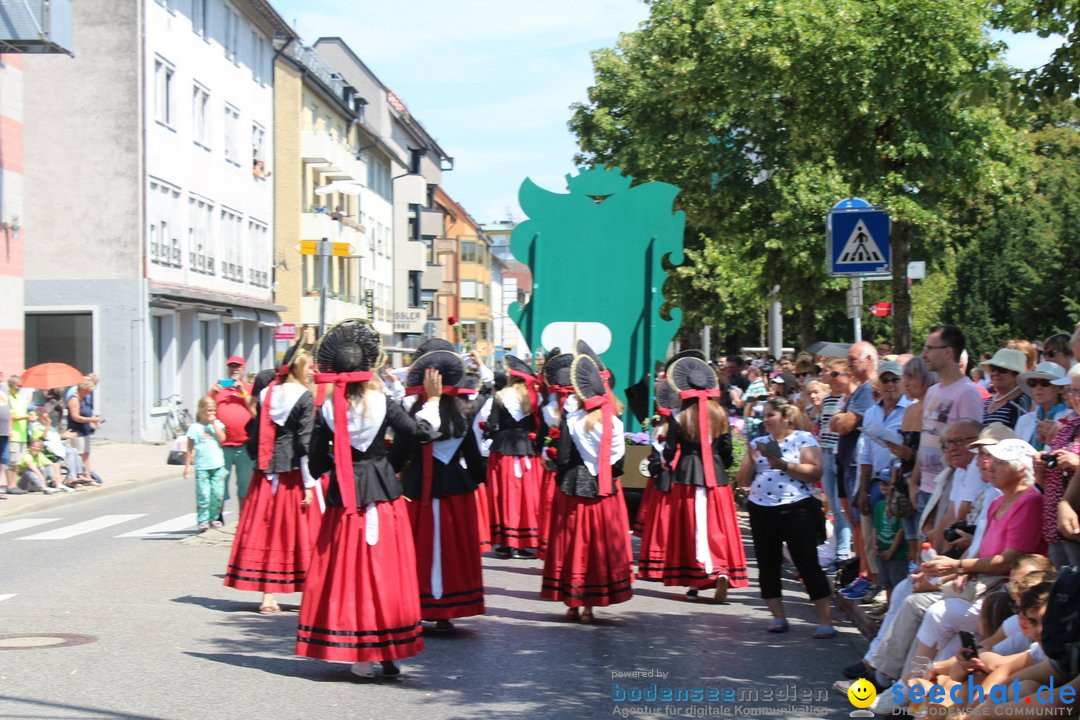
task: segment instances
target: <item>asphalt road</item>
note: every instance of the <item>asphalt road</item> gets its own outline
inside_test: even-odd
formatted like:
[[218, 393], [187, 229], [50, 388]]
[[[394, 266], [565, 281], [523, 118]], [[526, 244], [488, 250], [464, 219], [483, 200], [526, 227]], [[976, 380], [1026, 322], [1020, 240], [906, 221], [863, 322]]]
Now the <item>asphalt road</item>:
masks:
[[[768, 617], [754, 587], [732, 591], [728, 605], [689, 604], [678, 589], [638, 582], [631, 602], [597, 611], [597, 624], [585, 627], [563, 621], [563, 605], [539, 600], [539, 561], [484, 559], [488, 614], [459, 621], [457, 633], [427, 637], [423, 654], [403, 662], [399, 679], [354, 680], [344, 665], [302, 659], [291, 655], [299, 595], [279, 596], [286, 612], [273, 617], [256, 614], [257, 597], [221, 585], [228, 554], [227, 540], [205, 541], [180, 528], [194, 504], [191, 485], [176, 478], [0, 519], [0, 718], [95, 718], [184, 719], [205, 717], [255, 719], [326, 718], [420, 720], [451, 718], [557, 718], [762, 716], [788, 718], [847, 716], [851, 704], [830, 689], [840, 669], [860, 655], [865, 644], [851, 625], [839, 620], [840, 636], [830, 641], [812, 641], [813, 613], [799, 585], [786, 584], [792, 630], [785, 636], [764, 633]], [[663, 693], [684, 690], [690, 700], [663, 702]]]

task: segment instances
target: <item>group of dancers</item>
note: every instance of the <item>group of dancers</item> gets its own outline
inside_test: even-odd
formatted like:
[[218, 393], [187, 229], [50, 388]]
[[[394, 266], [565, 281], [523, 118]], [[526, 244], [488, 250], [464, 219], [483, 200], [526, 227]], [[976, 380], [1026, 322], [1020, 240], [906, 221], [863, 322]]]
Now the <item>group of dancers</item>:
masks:
[[[385, 675], [399, 674], [396, 662], [423, 650], [422, 622], [434, 622], [434, 631], [451, 631], [453, 620], [485, 613], [481, 553], [493, 548], [499, 557], [539, 557], [543, 562], [540, 598], [564, 602], [568, 619], [591, 624], [594, 609], [630, 600], [634, 576], [629, 517], [620, 486], [625, 450], [621, 403], [613, 391], [613, 379], [598, 355], [580, 340], [572, 353], [550, 352], [539, 373], [517, 357], [505, 357], [505, 374], [466, 364], [450, 343], [433, 338], [416, 350], [400, 402], [389, 395], [379, 372], [385, 360], [379, 334], [366, 320], [352, 319], [330, 328], [309, 353], [298, 344], [287, 352], [281, 368], [257, 376], [257, 466], [244, 504], [224, 584], [263, 593], [260, 613], [280, 612], [274, 593], [303, 592], [296, 641], [296, 655], [351, 664], [353, 674], [372, 678], [379, 662]], [[660, 422], [654, 427], [649, 480], [633, 530], [642, 537], [637, 577], [696, 591], [715, 588], [715, 599], [722, 602], [729, 587], [747, 586], [746, 562], [727, 470], [732, 463], [730, 427], [720, 403], [716, 376], [698, 351], [687, 351], [669, 361], [655, 394]]]

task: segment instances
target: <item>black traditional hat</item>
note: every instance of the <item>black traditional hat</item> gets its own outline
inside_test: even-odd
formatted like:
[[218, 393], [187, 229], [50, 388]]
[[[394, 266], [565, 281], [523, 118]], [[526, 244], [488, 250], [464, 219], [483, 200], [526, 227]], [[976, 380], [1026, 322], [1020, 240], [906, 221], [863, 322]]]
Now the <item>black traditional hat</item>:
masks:
[[316, 346], [313, 353], [320, 373], [348, 373], [373, 370], [380, 366], [383, 360], [381, 336], [367, 319], [352, 318], [336, 324], [327, 331]]
[[666, 374], [673, 363], [686, 357], [692, 357], [707, 362], [707, 359], [703, 351], [696, 349], [685, 349], [676, 354], [665, 363], [664, 370]]
[[511, 355], [507, 355], [502, 359], [507, 369], [508, 373], [523, 373], [529, 376], [535, 377], [535, 371], [526, 363], [515, 356]]
[[708, 390], [718, 388], [718, 381], [716, 375], [710, 366], [703, 360], [696, 357], [688, 356], [678, 360], [669, 367], [667, 375], [667, 381], [676, 392], [680, 392], [688, 390]]
[[585, 355], [590, 357], [599, 370], [605, 370], [607, 369], [600, 357], [584, 340], [578, 340], [576, 344], [575, 355]]
[[433, 337], [422, 342], [415, 350], [412, 358], [413, 362], [426, 353], [437, 350], [442, 350], [454, 352], [456, 347], [446, 339]]
[[466, 372], [463, 376], [461, 381], [457, 385], [464, 390], [473, 391], [479, 390], [480, 384], [480, 379], [478, 374], [473, 372]]
[[569, 353], [561, 353], [548, 357], [543, 369], [544, 379], [549, 386], [554, 386], [569, 387], [571, 384], [570, 373], [570, 369], [574, 359], [573, 355]]
[[681, 403], [679, 394], [665, 379], [656, 383], [654, 391], [655, 404], [659, 408], [671, 410], [679, 407]]
[[256, 374], [253, 384], [252, 391], [252, 396], [258, 398], [263, 390], [274, 379], [276, 372], [272, 369], [265, 369]]
[[423, 385], [425, 372], [428, 368], [433, 368], [439, 371], [442, 377], [442, 384], [444, 388], [459, 385], [465, 374], [465, 368], [463, 360], [457, 353], [446, 350], [434, 350], [424, 354], [411, 365], [405, 383], [407, 387], [417, 387]]
[[570, 369], [571, 381], [576, 393], [585, 400], [606, 394], [607, 389], [597, 364], [589, 354], [579, 354], [574, 359]]
[[280, 366], [278, 368], [278, 373], [283, 375], [289, 372], [294, 361], [298, 356], [304, 352], [303, 340], [299, 340], [284, 353]]

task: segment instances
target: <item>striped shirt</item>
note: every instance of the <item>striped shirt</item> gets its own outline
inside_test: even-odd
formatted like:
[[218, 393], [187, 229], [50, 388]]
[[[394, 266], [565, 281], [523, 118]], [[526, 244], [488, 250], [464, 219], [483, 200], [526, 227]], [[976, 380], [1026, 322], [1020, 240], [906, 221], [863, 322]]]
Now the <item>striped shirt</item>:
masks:
[[839, 437], [836, 433], [829, 430], [829, 423], [833, 416], [838, 412], [844, 401], [844, 396], [829, 394], [823, 401], [820, 419], [820, 431], [818, 437], [819, 444], [824, 450], [835, 451]]

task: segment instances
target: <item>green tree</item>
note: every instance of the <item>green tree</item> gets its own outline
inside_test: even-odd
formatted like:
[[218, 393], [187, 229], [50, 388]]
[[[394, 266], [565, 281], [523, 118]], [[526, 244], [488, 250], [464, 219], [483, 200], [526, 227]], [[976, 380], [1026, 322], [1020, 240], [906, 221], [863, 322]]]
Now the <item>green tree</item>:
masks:
[[[822, 319], [843, 311], [842, 281], [828, 279], [824, 265], [824, 217], [838, 198], [860, 196], [887, 207], [894, 220], [894, 344], [903, 350], [910, 346], [910, 299], [905, 274], [909, 256], [935, 259], [954, 239], [954, 217], [970, 196], [998, 192], [1016, 181], [1024, 138], [991, 91], [999, 83], [998, 46], [985, 36], [990, 6], [962, 0], [652, 0], [650, 18], [638, 31], [624, 35], [616, 47], [594, 52], [595, 81], [587, 103], [575, 106], [570, 126], [581, 144], [580, 161], [618, 164], [639, 179], [663, 180], [682, 187], [681, 205], [705, 239], [701, 257], [688, 270], [701, 307], [700, 315], [720, 324], [733, 308], [758, 307], [772, 287], [779, 284], [785, 304], [798, 311], [801, 345], [811, 341]], [[734, 269], [717, 268], [711, 260], [730, 262]]]

